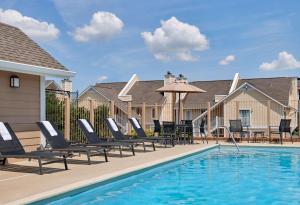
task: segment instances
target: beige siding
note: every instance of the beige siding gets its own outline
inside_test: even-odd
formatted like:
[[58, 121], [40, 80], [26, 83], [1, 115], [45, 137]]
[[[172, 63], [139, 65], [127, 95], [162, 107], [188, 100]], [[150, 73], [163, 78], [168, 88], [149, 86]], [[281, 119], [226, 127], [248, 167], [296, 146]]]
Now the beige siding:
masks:
[[[40, 120], [40, 78], [39, 76], [8, 72], [4, 71], [0, 71], [0, 121], [6, 122], [10, 123], [10, 124], [23, 145], [26, 151], [35, 150], [40, 143], [40, 133], [35, 123]], [[10, 75], [17, 75], [20, 79], [20, 88], [10, 88]]]
[[37, 130], [37, 126], [35, 124], [40, 118], [40, 80], [39, 76], [30, 75], [24, 74], [16, 74], [20, 79], [20, 88], [10, 88], [10, 76], [15, 74], [10, 72], [0, 71], [0, 121], [9, 122], [13, 127], [15, 131], [33, 131]]
[[[248, 90], [247, 92], [239, 91], [231, 97], [224, 102], [224, 122], [226, 126], [229, 126], [229, 120], [234, 119], [239, 119], [239, 110], [244, 110], [242, 109], [250, 110], [250, 120], [251, 128], [258, 129], [258, 128], [267, 129], [267, 107], [268, 109], [267, 103], [269, 99], [265, 96], [255, 90]], [[284, 116], [284, 110], [285, 110], [283, 106], [271, 100], [270, 103], [270, 125], [278, 126], [280, 121]], [[292, 124], [296, 124], [296, 119], [288, 115], [286, 117], [292, 119]]]

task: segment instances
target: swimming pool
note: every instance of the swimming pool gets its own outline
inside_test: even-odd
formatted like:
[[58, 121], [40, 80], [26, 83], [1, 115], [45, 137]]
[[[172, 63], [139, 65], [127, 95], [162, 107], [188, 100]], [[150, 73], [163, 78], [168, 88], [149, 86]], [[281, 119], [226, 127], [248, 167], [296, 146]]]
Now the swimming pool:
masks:
[[241, 148], [241, 153], [237, 154], [235, 149], [231, 147], [221, 147], [221, 149], [214, 149], [163, 165], [138, 174], [109, 183], [91, 187], [87, 190], [78, 190], [72, 194], [63, 195], [61, 199], [58, 197], [38, 202], [44, 204], [58, 205], [65, 204], [101, 204], [105, 205], [118, 204], [130, 205], [141, 204], [145, 205], [152, 204], [228, 204], [300, 204], [300, 149], [296, 148]]

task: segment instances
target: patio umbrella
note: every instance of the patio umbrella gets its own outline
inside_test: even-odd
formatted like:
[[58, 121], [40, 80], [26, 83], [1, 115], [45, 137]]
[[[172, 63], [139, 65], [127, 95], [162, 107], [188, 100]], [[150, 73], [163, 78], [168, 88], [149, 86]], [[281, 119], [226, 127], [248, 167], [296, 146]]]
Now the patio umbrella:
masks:
[[156, 92], [163, 92], [178, 93], [179, 95], [179, 101], [178, 108], [179, 106], [178, 123], [180, 119], [180, 97], [181, 93], [202, 93], [206, 92], [206, 91], [199, 88], [195, 86], [191, 85], [186, 82], [179, 80], [175, 80], [175, 82], [168, 84], [156, 90]]

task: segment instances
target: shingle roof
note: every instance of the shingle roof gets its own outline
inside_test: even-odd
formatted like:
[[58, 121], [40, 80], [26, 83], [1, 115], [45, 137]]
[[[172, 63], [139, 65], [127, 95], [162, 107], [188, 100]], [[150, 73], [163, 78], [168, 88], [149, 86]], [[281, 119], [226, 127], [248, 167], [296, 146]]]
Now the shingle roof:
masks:
[[115, 82], [111, 83], [99, 83], [94, 86], [93, 87], [99, 92], [103, 95], [110, 100], [113, 100], [117, 106], [125, 112], [127, 112], [127, 103], [120, 100], [119, 101], [118, 95], [123, 88], [126, 84], [126, 82]]
[[224, 95], [228, 94], [232, 81], [233, 80], [218, 80], [216, 81], [197, 81], [189, 83], [191, 84], [202, 89], [206, 91], [205, 93], [191, 93], [187, 95], [184, 101], [185, 104], [191, 104], [204, 103], [212, 101], [214, 99], [215, 95]]
[[164, 85], [164, 81], [162, 80], [154, 80], [150, 81], [139, 81], [135, 83], [128, 93], [128, 95], [132, 95], [132, 103], [135, 104], [141, 104], [144, 102], [149, 105], [153, 105], [156, 103], [160, 104], [163, 102], [164, 98], [164, 97], [161, 93], [157, 92], [156, 91], [156, 90]]
[[[280, 77], [276, 78], [264, 78], [244, 79], [240, 79], [238, 83], [237, 88], [246, 82], [252, 85], [269, 96], [278, 101], [284, 101], [288, 100], [291, 85], [292, 77]], [[218, 80], [214, 81], [196, 81], [189, 83], [208, 92], [204, 93], [191, 93], [187, 95], [184, 101], [186, 106], [190, 105], [194, 105], [200, 103], [205, 103], [214, 101], [215, 95], [228, 95], [232, 80]], [[161, 104], [164, 99], [163, 95], [154, 91], [163, 86], [164, 82], [163, 80], [155, 80], [151, 81], [138, 81], [131, 89], [127, 94], [132, 95], [133, 104], [140, 104], [144, 102], [149, 105], [153, 105], [156, 103]], [[98, 91], [102, 93], [108, 98], [114, 101], [123, 107], [124, 106], [128, 105], [118, 99], [118, 94], [126, 84], [124, 81], [120, 83], [101, 83], [96, 85], [95, 87]]]
[[67, 70], [65, 67], [56, 60], [23, 32], [17, 28], [0, 22], [0, 60], [8, 61], [25, 64], [44, 67], [56, 69]]

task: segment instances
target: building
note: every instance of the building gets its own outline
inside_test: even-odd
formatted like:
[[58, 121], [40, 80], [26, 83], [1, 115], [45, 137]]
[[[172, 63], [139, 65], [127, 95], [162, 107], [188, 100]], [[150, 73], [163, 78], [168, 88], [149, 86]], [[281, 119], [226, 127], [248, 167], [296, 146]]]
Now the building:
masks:
[[76, 74], [68, 70], [19, 29], [15, 27], [6, 24], [0, 23], [0, 99], [0, 121], [10, 123], [13, 129], [16, 133], [21, 142], [28, 151], [35, 149], [41, 144], [39, 128], [35, 125], [37, 121], [45, 120], [45, 79], [47, 76], [56, 77], [64, 79], [68, 79]]
[[297, 127], [297, 115], [299, 95], [298, 90], [298, 79], [295, 77], [258, 78], [248, 79], [241, 79], [237, 73], [233, 80], [196, 81], [189, 83], [208, 92], [204, 93], [194, 93], [182, 95], [181, 100], [183, 104], [181, 112], [178, 110], [178, 97], [169, 93], [159, 93], [155, 90], [166, 84], [179, 80], [188, 81], [184, 76], [176, 77], [168, 71], [162, 80], [141, 81], [137, 75], [133, 75], [131, 79], [127, 82], [101, 83], [89, 87], [80, 94], [80, 99], [92, 99], [99, 103], [105, 103], [114, 102], [115, 110], [114, 115], [120, 126], [126, 129], [128, 116], [136, 116], [144, 123], [145, 128], [151, 128], [153, 125], [153, 119], [158, 119], [161, 121], [173, 121], [180, 112], [183, 120], [193, 120], [195, 126], [198, 126], [202, 120], [207, 120], [207, 110], [210, 106], [211, 114], [211, 132], [215, 129], [217, 125], [228, 125], [230, 119], [242, 119], [244, 125], [256, 129], [266, 129], [270, 125], [278, 126], [279, 122], [281, 118], [292, 118], [292, 128]]

